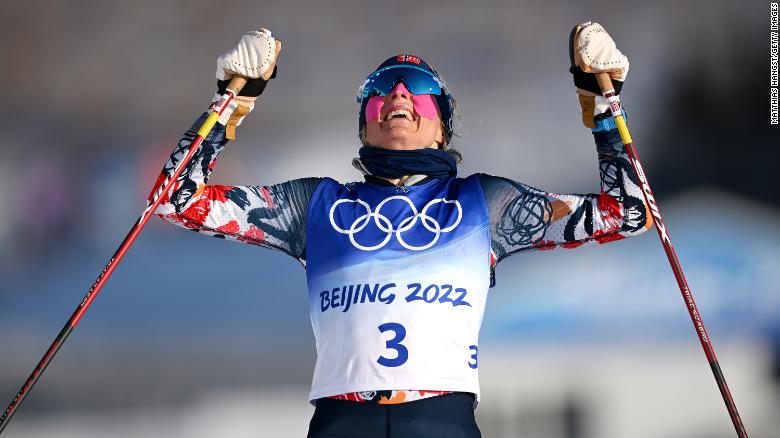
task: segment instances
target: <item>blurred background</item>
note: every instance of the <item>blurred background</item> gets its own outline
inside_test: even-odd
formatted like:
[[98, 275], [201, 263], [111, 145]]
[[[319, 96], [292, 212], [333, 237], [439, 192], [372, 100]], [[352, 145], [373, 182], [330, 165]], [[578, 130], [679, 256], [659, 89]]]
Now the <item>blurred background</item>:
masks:
[[[266, 25], [284, 42], [278, 74], [219, 162], [210, 182], [228, 184], [269, 184], [304, 176], [332, 176], [344, 182], [360, 178], [349, 164], [358, 149], [355, 92], [362, 79], [389, 55], [406, 52], [420, 55], [441, 71], [462, 109], [455, 146], [464, 154], [463, 175], [479, 171], [510, 177], [545, 190], [562, 193], [598, 191], [597, 162], [592, 137], [582, 125], [568, 67], [567, 41], [572, 25], [591, 19], [603, 24], [632, 63], [622, 99], [630, 114], [631, 130], [729, 384], [751, 437], [780, 437], [780, 199], [776, 180], [778, 127], [769, 125], [769, 2], [709, 1], [421, 1], [404, 3], [268, 1], [5, 1], [0, 29], [0, 76], [4, 84], [0, 154], [0, 404], [5, 408], [143, 209], [145, 197], [174, 144], [211, 100], [216, 56], [236, 43], [244, 31]], [[8, 428], [7, 437], [304, 437], [313, 408], [306, 401], [315, 355], [307, 309], [304, 271], [296, 261], [271, 251], [196, 235], [152, 219]], [[497, 286], [491, 290], [480, 340], [482, 399], [476, 416], [488, 438], [730, 437], [735, 435], [655, 231], [610, 245], [518, 254], [497, 266]]]

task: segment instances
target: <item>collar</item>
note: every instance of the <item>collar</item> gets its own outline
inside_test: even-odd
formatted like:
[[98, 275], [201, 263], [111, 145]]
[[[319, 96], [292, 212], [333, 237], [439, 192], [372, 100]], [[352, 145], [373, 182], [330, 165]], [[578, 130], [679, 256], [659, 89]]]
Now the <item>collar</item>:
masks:
[[[411, 175], [401, 186], [412, 186], [425, 183], [436, 178], [426, 175]], [[389, 181], [383, 178], [368, 174], [364, 174], [364, 180], [368, 183], [384, 186], [397, 186]]]
[[[355, 157], [352, 161], [352, 166], [362, 173], [366, 182], [367, 182], [379, 185], [390, 186], [394, 186], [396, 185], [383, 178], [372, 175], [364, 165], [359, 157]], [[426, 182], [434, 178], [427, 175], [419, 174], [415, 175], [412, 175], [401, 185], [406, 186], [411, 186]]]

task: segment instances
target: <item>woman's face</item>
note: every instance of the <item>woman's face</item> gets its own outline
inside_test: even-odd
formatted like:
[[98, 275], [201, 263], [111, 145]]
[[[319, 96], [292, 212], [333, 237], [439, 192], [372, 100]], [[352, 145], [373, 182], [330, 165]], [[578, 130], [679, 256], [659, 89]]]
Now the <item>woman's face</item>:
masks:
[[401, 82], [387, 95], [369, 102], [369, 106], [366, 110], [366, 143], [372, 146], [388, 149], [399, 150], [409, 150], [429, 147], [437, 149], [443, 141], [442, 121], [435, 104], [435, 98], [430, 95], [413, 96]]

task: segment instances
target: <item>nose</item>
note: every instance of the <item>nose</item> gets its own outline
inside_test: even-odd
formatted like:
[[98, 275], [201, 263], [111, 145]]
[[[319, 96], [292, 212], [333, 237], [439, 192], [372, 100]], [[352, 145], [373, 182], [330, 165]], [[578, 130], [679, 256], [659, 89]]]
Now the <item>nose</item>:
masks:
[[390, 99], [398, 98], [407, 99], [411, 99], [412, 94], [406, 87], [403, 82], [399, 82], [392, 90], [389, 95]]

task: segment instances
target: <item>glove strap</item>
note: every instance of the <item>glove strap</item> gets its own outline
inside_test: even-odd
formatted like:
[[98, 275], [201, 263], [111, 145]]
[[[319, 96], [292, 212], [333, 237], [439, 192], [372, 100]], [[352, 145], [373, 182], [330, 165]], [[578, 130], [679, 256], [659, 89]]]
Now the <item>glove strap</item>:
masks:
[[[262, 94], [267, 84], [268, 80], [259, 78], [255, 79], [248, 79], [246, 85], [241, 90], [238, 95], [241, 96], [256, 97]], [[231, 80], [218, 80], [217, 82], [218, 88], [217, 93], [221, 95], [224, 94], [228, 85]], [[275, 78], [277, 73], [277, 68], [275, 65], [272, 74], [269, 78], [269, 80]]]
[[[575, 86], [578, 88], [592, 92], [598, 95], [601, 95], [601, 90], [594, 74], [592, 73], [585, 73], [580, 67], [572, 65], [569, 71], [572, 73]], [[622, 89], [623, 81], [617, 80], [613, 78], [612, 83], [615, 93], [619, 95]]]

